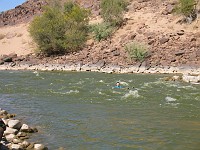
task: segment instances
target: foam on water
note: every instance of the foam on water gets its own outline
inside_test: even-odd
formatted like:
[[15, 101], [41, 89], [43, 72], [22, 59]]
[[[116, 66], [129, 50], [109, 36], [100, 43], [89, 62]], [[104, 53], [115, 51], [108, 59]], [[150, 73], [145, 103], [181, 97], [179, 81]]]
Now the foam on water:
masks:
[[75, 84], [77, 85], [81, 85], [84, 84], [84, 81], [79, 81]]
[[152, 87], [152, 85], [157, 85], [165, 83], [161, 80], [156, 80], [158, 81], [144, 83], [143, 86], [144, 87]]
[[6, 84], [5, 87], [9, 86], [13, 86], [15, 84]]
[[32, 72], [37, 75], [35, 76], [39, 76], [39, 72], [37, 71]]
[[193, 90], [197, 89], [193, 86], [191, 85], [181, 85], [177, 83], [176, 84], [174, 83], [166, 83], [164, 84], [168, 87], [173, 87], [181, 89], [185, 89], [189, 90], [190, 89], [195, 89]]
[[80, 92], [77, 90], [70, 90], [66, 92], [52, 91], [51, 89], [51, 93], [60, 94], [64, 95], [67, 94], [78, 94]]
[[102, 83], [105, 81], [101, 80], [98, 82]]
[[165, 96], [165, 105], [171, 106], [175, 108], [178, 108], [178, 105], [181, 103], [177, 103], [177, 99], [167, 96], [166, 98]]
[[121, 85], [126, 86], [130, 85], [126, 82], [124, 81], [123, 81], [119, 81]]
[[71, 90], [65, 93], [68, 94], [75, 93], [75, 94], [80, 92], [77, 90]]
[[165, 101], [168, 102], [173, 102], [177, 101], [177, 99], [167, 96], [166, 98], [165, 96]]
[[134, 91], [131, 90], [123, 96], [122, 95], [122, 99], [130, 98], [131, 97], [136, 98], [140, 97], [139, 92], [138, 94], [138, 90], [132, 90]]
[[117, 94], [121, 94], [121, 92], [117, 91], [112, 91], [112, 93]]

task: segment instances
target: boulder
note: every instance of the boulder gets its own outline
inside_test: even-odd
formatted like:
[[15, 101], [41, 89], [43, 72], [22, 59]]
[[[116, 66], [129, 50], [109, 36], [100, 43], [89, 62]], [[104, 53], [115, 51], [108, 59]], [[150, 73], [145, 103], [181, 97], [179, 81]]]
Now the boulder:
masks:
[[169, 38], [167, 37], [163, 37], [159, 40], [160, 44], [164, 44], [168, 42], [169, 40]]
[[24, 141], [20, 144], [25, 148], [26, 148], [31, 144], [27, 141]]
[[81, 71], [91, 71], [91, 67], [87, 64], [86, 64], [81, 67]]
[[7, 62], [12, 62], [12, 57], [9, 56], [2, 59], [4, 60], [2, 61]]
[[0, 60], [0, 65], [3, 65], [4, 63], [4, 61]]
[[174, 53], [176, 54], [174, 55], [179, 56], [185, 54], [185, 51], [183, 50], [181, 50]]
[[0, 115], [7, 115], [8, 114], [6, 110], [1, 110], [0, 113]]
[[42, 144], [34, 144], [34, 150], [45, 150], [45, 146]]
[[20, 137], [18, 138], [22, 137], [26, 137], [27, 135], [27, 133], [22, 132], [18, 132], [17, 137]]
[[100, 69], [101, 72], [106, 73], [110, 73], [108, 74], [113, 73], [113, 68], [112, 68], [108, 66], [105, 67]]
[[13, 139], [13, 142], [14, 144], [18, 144], [22, 142], [20, 139]]
[[174, 9], [173, 5], [169, 4], [168, 4], [166, 8], [162, 13], [164, 15], [166, 15], [171, 14]]
[[32, 150], [34, 147], [34, 143], [30, 143], [28, 147], [25, 149], [29, 150]]
[[2, 118], [2, 119], [6, 126], [8, 125], [8, 123], [9, 119], [6, 119]]
[[146, 62], [143, 62], [139, 68], [138, 73], [144, 73], [144, 72], [146, 69]]
[[174, 76], [170, 77], [166, 77], [162, 79], [165, 81], [180, 81], [181, 79], [181, 77], [179, 76]]
[[15, 139], [16, 138], [15, 134], [8, 134], [10, 135], [6, 135], [5, 137], [7, 141], [12, 142], [14, 138]]
[[21, 132], [32, 133], [37, 132], [39, 131], [35, 128], [30, 128], [27, 124], [23, 124], [20, 130]]
[[11, 144], [10, 149], [15, 150], [20, 150], [24, 148], [20, 145], [16, 144]]
[[180, 35], [184, 35], [185, 31], [183, 30], [179, 30], [177, 33], [177, 35], [182, 36]]
[[199, 75], [197, 76], [189, 75], [185, 74], [182, 76], [182, 80], [185, 82], [192, 83], [200, 83], [200, 76]]
[[19, 129], [22, 127], [22, 123], [18, 120], [9, 120], [8, 125], [10, 128]]
[[5, 131], [4, 132], [5, 135], [13, 134], [16, 135], [18, 131], [17, 129], [12, 129], [14, 128], [7, 127]]
[[27, 124], [23, 124], [20, 129], [21, 132], [27, 132], [31, 129], [30, 128]]

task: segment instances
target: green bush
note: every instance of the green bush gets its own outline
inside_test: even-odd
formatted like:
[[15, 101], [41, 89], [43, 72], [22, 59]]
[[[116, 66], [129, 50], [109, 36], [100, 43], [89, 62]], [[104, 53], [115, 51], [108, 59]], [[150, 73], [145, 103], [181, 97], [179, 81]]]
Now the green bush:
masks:
[[114, 30], [114, 27], [111, 26], [107, 23], [98, 23], [100, 24], [96, 24], [91, 26], [91, 31], [94, 35], [95, 40], [99, 41], [107, 39], [109, 37], [110, 37]]
[[38, 16], [31, 22], [29, 30], [31, 35], [33, 39], [37, 44], [41, 52], [49, 55], [53, 54], [66, 53], [78, 50], [85, 42], [87, 38], [88, 30], [87, 26], [88, 24], [88, 11], [79, 7], [76, 3], [69, 2], [62, 6], [62, 7], [58, 5], [52, 6], [47, 6], [45, 9], [44, 13], [40, 16]]
[[175, 12], [182, 14], [187, 17], [193, 14], [194, 12], [196, 3], [195, 0], [179, 0], [179, 1], [176, 7], [175, 8]]
[[107, 22], [114, 26], [120, 26], [123, 21], [123, 12], [125, 11], [127, 4], [128, 3], [124, 0], [101, 0], [101, 6], [100, 4], [101, 10], [101, 14], [105, 22]]
[[125, 48], [127, 52], [128, 52], [131, 59], [135, 59], [137, 61], [143, 61], [148, 55], [147, 47], [141, 44], [136, 42], [134, 42], [126, 44]]

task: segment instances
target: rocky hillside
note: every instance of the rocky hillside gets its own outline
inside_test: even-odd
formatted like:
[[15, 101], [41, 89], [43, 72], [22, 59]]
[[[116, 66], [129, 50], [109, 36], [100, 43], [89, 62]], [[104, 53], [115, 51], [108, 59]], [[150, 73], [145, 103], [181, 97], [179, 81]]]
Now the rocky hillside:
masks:
[[171, 13], [177, 1], [159, 0], [134, 0], [128, 7], [128, 12], [125, 13], [125, 18], [126, 22], [109, 40], [103, 41], [99, 43], [92, 40], [88, 41], [88, 46], [78, 53], [70, 55], [71, 56], [62, 57], [61, 62], [74, 62], [78, 60], [87, 64], [92, 64], [96, 63], [100, 60], [104, 60], [106, 64], [123, 65], [128, 65], [138, 63], [130, 60], [128, 55], [124, 48], [126, 44], [135, 41], [142, 43], [149, 48], [150, 57], [146, 59], [145, 65], [148, 67], [157, 66], [178, 66], [182, 65], [193, 66], [198, 66], [200, 63], [200, 31], [199, 26], [197, 22], [193, 22], [192, 24], [182, 24], [176, 23], [183, 17]]
[[[92, 39], [88, 40], [87, 44], [82, 51], [68, 55], [64, 56], [60, 56], [51, 58], [44, 58], [39, 61], [34, 58], [26, 59], [29, 63], [33, 62], [48, 63], [59, 63], [63, 64], [68, 63], [73, 63], [80, 62], [84, 64], [95, 64], [102, 60], [105, 64], [110, 64], [122, 66], [130, 65], [138, 63], [138, 62], [129, 59], [128, 53], [125, 50], [125, 45], [130, 42], [135, 41], [142, 43], [148, 47], [150, 56], [146, 60], [144, 64], [146, 67], [161, 66], [180, 66], [184, 65], [189, 66], [199, 66], [200, 62], [200, 31], [199, 22], [196, 21], [191, 24], [181, 24], [177, 22], [181, 19], [181, 17], [172, 13], [172, 11], [176, 3], [176, 0], [132, 0], [128, 7], [128, 11], [124, 15], [125, 21], [123, 26], [119, 29], [116, 32], [113, 36], [105, 41], [97, 42]], [[77, 0], [81, 5], [87, 8], [91, 8], [94, 15], [99, 15], [99, 0]], [[5, 24], [12, 24], [18, 21], [20, 22], [19, 18], [24, 19], [22, 15], [15, 18], [15, 12], [11, 15], [7, 15], [13, 18], [3, 22], [11, 22]], [[42, 1], [31, 0], [26, 3], [38, 3], [38, 10], [34, 9], [31, 11], [30, 6], [28, 11], [22, 11], [24, 12], [40, 12]], [[8, 13], [20, 11], [18, 9], [22, 7], [24, 4], [15, 9], [1, 14], [1, 17], [6, 15]], [[91, 20], [94, 22], [99, 20]], [[7, 17], [3, 17], [4, 20]]]
[[[43, 5], [44, 7], [47, 3], [46, 0], [27, 0], [26, 2], [21, 5], [17, 6], [13, 9], [0, 13], [0, 27], [10, 25], [15, 25], [21, 23], [30, 21], [33, 17], [34, 16], [40, 14], [42, 11]], [[76, 0], [80, 5], [86, 8], [91, 8], [92, 12], [92, 14], [97, 15], [99, 15], [99, 0]]]
[[41, 0], [31, 0], [27, 1], [21, 5], [15, 7], [15, 9], [12, 9], [1, 13], [0, 16], [0, 27], [8, 25], [15, 25], [19, 23], [26, 22], [31, 20], [33, 16], [39, 14], [42, 10], [42, 5], [43, 7], [46, 3], [45, 1]]

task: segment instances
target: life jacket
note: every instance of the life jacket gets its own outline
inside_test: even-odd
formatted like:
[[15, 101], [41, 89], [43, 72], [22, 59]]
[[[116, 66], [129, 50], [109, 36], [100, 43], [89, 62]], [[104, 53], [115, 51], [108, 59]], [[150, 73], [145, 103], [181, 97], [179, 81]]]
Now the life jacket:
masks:
[[121, 86], [114, 86], [114, 88], [115, 88], [119, 89], [123, 87]]

